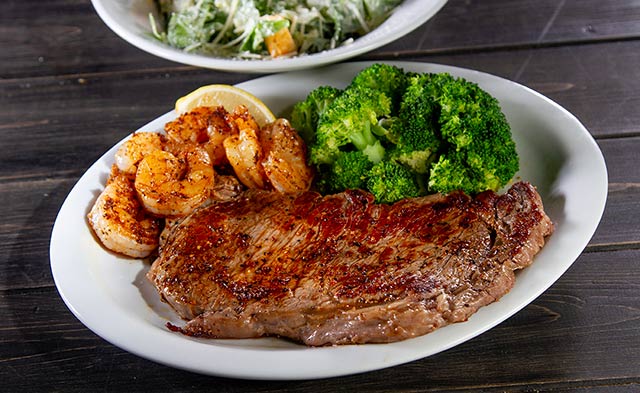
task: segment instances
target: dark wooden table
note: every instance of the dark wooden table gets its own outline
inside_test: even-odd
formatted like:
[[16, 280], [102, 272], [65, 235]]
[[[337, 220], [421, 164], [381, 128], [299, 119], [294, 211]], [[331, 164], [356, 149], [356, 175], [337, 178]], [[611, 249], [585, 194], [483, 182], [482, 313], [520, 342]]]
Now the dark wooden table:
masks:
[[451, 0], [436, 17], [406, 37], [357, 59], [371, 60], [397, 59], [448, 64], [480, 70], [511, 79], [541, 92], [570, 110], [586, 125], [605, 155], [609, 174], [609, 197], [602, 222], [586, 249], [559, 281], [525, 309], [485, 334], [437, 355], [388, 369], [334, 379], [288, 382], [265, 382], [215, 378], [164, 367], [114, 347], [83, 326], [64, 305], [53, 283], [49, 262], [49, 239], [56, 214], [72, 186], [92, 163], [126, 134], [172, 108], [175, 98], [203, 84], [243, 82], [257, 75], [218, 72], [172, 63], [147, 54], [122, 41], [102, 23], [87, 0], [5, 0], [0, 19], [0, 391], [14, 392], [55, 391], [229, 391], [404, 391], [640, 391], [640, 168], [640, 1], [634, 0]]

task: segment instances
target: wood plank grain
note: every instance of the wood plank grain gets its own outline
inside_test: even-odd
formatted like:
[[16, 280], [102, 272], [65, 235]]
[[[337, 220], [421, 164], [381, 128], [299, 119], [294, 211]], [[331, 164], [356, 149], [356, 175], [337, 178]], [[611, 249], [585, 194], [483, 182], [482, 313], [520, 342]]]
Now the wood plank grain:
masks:
[[[77, 76], [31, 78], [27, 80], [0, 80], [0, 144], [13, 148], [0, 150], [0, 158], [11, 176], [18, 175], [85, 168], [117, 141], [135, 129], [171, 109], [176, 98], [202, 85], [212, 83], [235, 83], [252, 78], [247, 74], [216, 74], [214, 78], [209, 71], [184, 68], [171, 71], [102, 73]], [[416, 61], [428, 61], [455, 65], [492, 73], [524, 84], [548, 96], [568, 109], [582, 121], [595, 137], [634, 135], [640, 134], [640, 79], [640, 68], [634, 66], [640, 62], [640, 40], [613, 44], [540, 49], [535, 51], [526, 50], [476, 54], [472, 56], [456, 55], [419, 57]], [[0, 172], [0, 178], [8, 175]]]
[[32, 78], [28, 80], [0, 81], [0, 88], [3, 94], [0, 98], [0, 144], [13, 148], [0, 150], [0, 158], [8, 172], [0, 171], [0, 178], [40, 169], [44, 174], [60, 170], [86, 168], [120, 139], [157, 117], [173, 109], [176, 99], [202, 85], [213, 83], [237, 83], [247, 79], [248, 74], [219, 74], [213, 79], [208, 71], [189, 69], [175, 71], [106, 73], [75, 76]]
[[640, 172], [637, 168], [637, 155], [640, 150], [640, 137], [631, 138], [615, 138], [597, 140], [603, 153], [607, 166], [609, 181], [608, 197], [603, 217], [597, 230], [590, 242], [589, 248], [626, 247], [638, 247], [636, 240], [640, 235], [640, 199], [632, 195], [640, 190]]
[[[51, 109], [44, 103], [40, 111], [23, 110], [21, 105], [8, 104], [4, 107], [31, 117], [30, 123], [18, 128], [7, 127], [0, 131], [0, 146], [11, 146], [11, 149], [0, 149], [0, 201], [0, 216], [4, 218], [0, 224], [0, 289], [51, 285], [48, 256], [49, 236], [56, 214], [70, 189], [84, 171], [109, 148], [133, 128], [143, 124], [160, 112], [160, 107], [174, 98], [164, 96], [152, 88], [155, 83], [142, 83], [135, 87], [151, 90], [145, 96], [147, 105], [134, 105], [131, 99], [100, 97], [100, 89], [118, 88], [137, 83], [137, 78], [112, 79], [103, 77], [89, 83], [99, 85], [95, 90], [76, 85], [61, 85], [62, 92], [52, 87], [48, 96], [54, 98]], [[640, 220], [640, 173], [637, 169], [637, 153], [640, 149], [640, 137], [606, 138], [598, 140], [608, 166], [610, 183], [608, 203], [601, 223], [590, 243], [591, 248], [615, 248], [637, 247], [640, 240], [640, 229], [637, 224]], [[197, 83], [200, 73], [181, 75], [180, 82], [170, 83], [173, 78], [168, 78], [166, 89], [177, 93], [180, 86]], [[53, 84], [45, 78], [36, 80], [45, 87]], [[26, 107], [30, 93], [20, 98]], [[93, 105], [103, 108], [97, 117]], [[82, 98], [83, 92], [92, 97], [85, 102]], [[59, 102], [65, 97], [72, 97], [64, 104]], [[62, 115], [56, 114], [57, 109], [63, 111]]]
[[[0, 53], [0, 78], [17, 78], [29, 76], [70, 74], [133, 69], [141, 67], [148, 68], [173, 67], [177, 64], [148, 54], [130, 45], [115, 34], [100, 19], [88, 0], [58, 0], [42, 2], [35, 0], [6, 2], [0, 15], [0, 45], [3, 49]], [[33, 17], [37, 14], [43, 17]]]
[[411, 34], [358, 59], [402, 59], [449, 64], [484, 71], [522, 83], [560, 103], [579, 118], [596, 138], [608, 165], [609, 195], [602, 221], [586, 249], [566, 274], [531, 304], [490, 331], [440, 354], [388, 369], [322, 381], [247, 381], [203, 376], [162, 366], [125, 352], [92, 333], [71, 314], [55, 290], [49, 266], [49, 239], [55, 216], [67, 194], [86, 168], [126, 134], [171, 109], [176, 98], [207, 83], [239, 83], [258, 75], [217, 72], [185, 66], [156, 58], [126, 43], [104, 25], [87, 0], [5, 1], [0, 16], [0, 153], [0, 367], [1, 391], [17, 392], [156, 391], [353, 392], [519, 392], [548, 391], [640, 392], [640, 218], [640, 172], [637, 168], [637, 153], [640, 149], [640, 5], [637, 0], [451, 0], [439, 14]]
[[[450, 0], [435, 17], [405, 37], [373, 52], [377, 56], [409, 56], [424, 53], [464, 52], [493, 49], [527, 47], [619, 39], [632, 39], [640, 36], [640, 5], [634, 0], [601, 1], [597, 0], [541, 0], [533, 2], [526, 0]], [[86, 73], [132, 69], [149, 69], [175, 67], [180, 65], [148, 54], [128, 44], [105, 26], [87, 0], [56, 0], [43, 3], [35, 0], [10, 2], [0, 15], [0, 44], [7, 49], [0, 52], [0, 78], [20, 78], [32, 76]], [[33, 18], [34, 7], [49, 18]]]
[[502, 48], [540, 47], [600, 41], [635, 39], [640, 35], [640, 6], [633, 0], [600, 1], [596, 0], [567, 0], [563, 1], [551, 0], [532, 1], [484, 0], [450, 0], [437, 15], [420, 28], [400, 39], [374, 52], [378, 56], [393, 54], [400, 56], [411, 54], [417, 55], [422, 52], [439, 53], [472, 52]]
[[589, 389], [616, 391], [640, 387], [640, 285], [640, 250], [623, 250], [614, 252], [595, 252], [582, 255], [560, 280], [530, 305], [495, 328], [463, 344], [431, 357], [388, 369], [351, 376], [318, 381], [274, 382], [247, 381], [208, 377], [169, 368], [144, 360], [112, 346], [93, 334], [72, 316], [52, 288], [0, 291], [0, 331], [4, 332], [0, 345], [0, 379], [12, 392], [45, 390], [86, 391], [88, 386], [99, 387], [103, 391], [121, 391], [138, 392], [199, 389], [215, 386], [217, 391], [252, 391], [273, 392], [293, 390], [302, 392], [325, 391], [353, 391], [355, 386], [374, 392], [483, 391], [523, 391]]
[[78, 178], [74, 177], [52, 177], [32, 179], [25, 179], [8, 183], [0, 181], [0, 214], [5, 214], [5, 218], [0, 223], [0, 288], [4, 289], [9, 288], [50, 287], [53, 283], [49, 262], [49, 241], [52, 228], [59, 208]]
[[609, 185], [609, 192], [607, 201], [602, 219], [594, 235], [589, 244], [588, 249], [603, 249], [612, 248], [616, 249], [625, 248], [638, 248], [639, 246], [637, 239], [640, 235], [640, 200], [639, 195], [635, 195], [640, 189], [640, 184], [636, 183], [614, 183]]
[[430, 56], [416, 57], [416, 61], [432, 62], [453, 65], [491, 73], [525, 85], [543, 94], [563, 106], [579, 119], [595, 137], [631, 136], [640, 134], [640, 116], [636, 110], [640, 105], [640, 91], [638, 87], [640, 79], [640, 68], [634, 66], [640, 55], [640, 41], [622, 41], [616, 43], [573, 46], [476, 53], [472, 56], [462, 55]]
[[[64, 200], [82, 172], [78, 168], [65, 172], [55, 172], [51, 175], [45, 176], [16, 177], [0, 181], [0, 200], [4, 201], [0, 206], [0, 217], [4, 218], [0, 225], [0, 289], [48, 286], [52, 284], [48, 254], [50, 233], [57, 213]], [[636, 167], [636, 156], [640, 148], [640, 137], [633, 138], [617, 138], [600, 140], [599, 143], [609, 167], [610, 184], [608, 200], [602, 220], [587, 250], [633, 248], [640, 248], [640, 228], [637, 224], [640, 220], [640, 172]]]

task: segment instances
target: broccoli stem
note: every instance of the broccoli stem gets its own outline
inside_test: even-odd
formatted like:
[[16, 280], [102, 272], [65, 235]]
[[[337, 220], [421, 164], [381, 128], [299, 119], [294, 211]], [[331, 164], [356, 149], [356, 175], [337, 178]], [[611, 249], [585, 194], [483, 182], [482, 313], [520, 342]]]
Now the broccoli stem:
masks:
[[365, 150], [368, 146], [373, 145], [380, 142], [373, 134], [371, 130], [371, 124], [367, 122], [364, 122], [363, 127], [350, 133], [349, 138], [351, 142], [357, 149], [361, 151]]
[[376, 141], [373, 145], [368, 145], [361, 151], [371, 162], [375, 164], [381, 162], [385, 157], [386, 151], [379, 141]]

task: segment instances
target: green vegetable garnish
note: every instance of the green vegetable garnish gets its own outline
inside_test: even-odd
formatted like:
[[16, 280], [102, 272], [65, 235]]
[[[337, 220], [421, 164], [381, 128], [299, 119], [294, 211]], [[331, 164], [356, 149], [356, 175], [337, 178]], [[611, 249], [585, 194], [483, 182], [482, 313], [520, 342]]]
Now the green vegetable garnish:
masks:
[[265, 44], [265, 38], [284, 28], [288, 28], [297, 48], [297, 54], [314, 53], [344, 45], [374, 29], [384, 21], [403, 0], [308, 0], [304, 1], [284, 0], [155, 0], [163, 20], [156, 21], [150, 14], [150, 21], [154, 35], [159, 40], [184, 51], [201, 53], [224, 57], [251, 58], [265, 58], [270, 56]]
[[519, 162], [510, 127], [497, 100], [474, 83], [446, 74], [404, 72], [400, 68], [385, 64], [375, 64], [359, 72], [344, 91], [326, 86], [313, 90], [305, 99], [294, 106], [291, 116], [293, 126], [300, 131], [309, 146], [311, 164], [317, 168], [319, 189], [326, 193], [339, 192], [349, 188], [361, 188], [372, 192], [378, 202], [389, 203], [402, 199], [439, 192], [447, 193], [458, 189], [472, 195], [487, 190], [498, 190], [508, 183], [519, 169]]

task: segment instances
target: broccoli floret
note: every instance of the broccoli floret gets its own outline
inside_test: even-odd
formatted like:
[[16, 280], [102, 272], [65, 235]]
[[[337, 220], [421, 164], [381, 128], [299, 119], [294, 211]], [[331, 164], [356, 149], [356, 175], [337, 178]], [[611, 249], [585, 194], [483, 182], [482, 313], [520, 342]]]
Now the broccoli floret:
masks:
[[342, 92], [342, 90], [329, 86], [320, 86], [309, 93], [304, 101], [301, 101], [295, 104], [290, 115], [292, 127], [296, 129], [307, 145], [311, 145], [315, 140], [315, 134], [318, 120], [329, 104], [335, 100]]
[[344, 91], [326, 86], [315, 90], [301, 103], [296, 104], [291, 121], [309, 145], [310, 163], [316, 167], [319, 190], [326, 192], [337, 192], [352, 188], [363, 188], [372, 192], [378, 202], [389, 203], [405, 198], [436, 192], [446, 193], [457, 190], [473, 194], [489, 189], [497, 191], [511, 180], [519, 168], [518, 158], [510, 128], [497, 100], [474, 83], [443, 73], [413, 73], [389, 65], [375, 64], [362, 70]]
[[379, 91], [367, 88], [352, 88], [346, 90], [327, 106], [318, 121], [315, 141], [311, 144], [310, 153], [310, 161], [314, 164], [331, 164], [342, 151], [357, 150], [363, 152], [372, 162], [376, 163], [383, 159], [385, 154], [385, 149], [378, 138], [373, 134], [372, 130], [378, 123], [378, 118], [390, 114], [390, 99], [384, 94]]
[[401, 98], [407, 84], [407, 78], [405, 72], [400, 68], [392, 65], [381, 63], [375, 63], [359, 72], [353, 79], [347, 89], [352, 88], [359, 88], [363, 87], [381, 91], [391, 99], [392, 111], [395, 112], [399, 106]]
[[[505, 184], [502, 179], [498, 178], [494, 172], [485, 168], [474, 168], [469, 165], [469, 159], [464, 153], [456, 152], [446, 155], [442, 155], [432, 168], [430, 173], [429, 184], [429, 190], [446, 193], [456, 190], [462, 190], [468, 193], [474, 194], [486, 190], [497, 190]], [[475, 157], [481, 161], [482, 157]]]
[[447, 75], [442, 75], [437, 77], [447, 81], [437, 99], [440, 109], [439, 122], [443, 143], [438, 161], [430, 169], [429, 190], [444, 193], [459, 189], [471, 194], [490, 189], [496, 191], [508, 183], [519, 169], [519, 162], [510, 127], [497, 100], [474, 83], [459, 78], [455, 79]]
[[406, 147], [406, 144], [403, 148], [397, 148], [390, 151], [389, 156], [395, 161], [410, 168], [415, 172], [421, 174], [427, 174], [431, 165], [437, 157], [434, 150], [429, 148], [422, 150], [412, 150]]
[[389, 117], [384, 117], [379, 120], [377, 124], [373, 126], [372, 131], [374, 134], [381, 138], [382, 142], [386, 145], [392, 147], [398, 143], [404, 126], [402, 120], [396, 116], [391, 116]]
[[374, 165], [364, 153], [360, 151], [348, 151], [340, 154], [333, 163], [326, 175], [321, 176], [326, 179], [323, 185], [323, 189], [328, 192], [340, 192], [349, 189], [366, 189], [366, 183], [369, 171]]
[[478, 181], [474, 173], [470, 171], [463, 157], [458, 154], [454, 153], [447, 155], [442, 155], [430, 170], [428, 186], [429, 189], [436, 192], [447, 193], [456, 190], [465, 190], [474, 189]]
[[367, 181], [367, 189], [374, 195], [376, 202], [383, 203], [393, 203], [401, 199], [420, 196], [422, 192], [421, 188], [414, 172], [404, 166], [393, 161], [382, 161], [371, 168]]
[[398, 117], [400, 125], [396, 126], [399, 130], [396, 145], [391, 155], [394, 160], [407, 166], [417, 173], [423, 174], [428, 173], [429, 167], [436, 157], [437, 152], [441, 144], [441, 137], [438, 123], [440, 108], [436, 100], [441, 93], [440, 81], [434, 81], [431, 74], [415, 74], [409, 78], [409, 82], [401, 102]]

